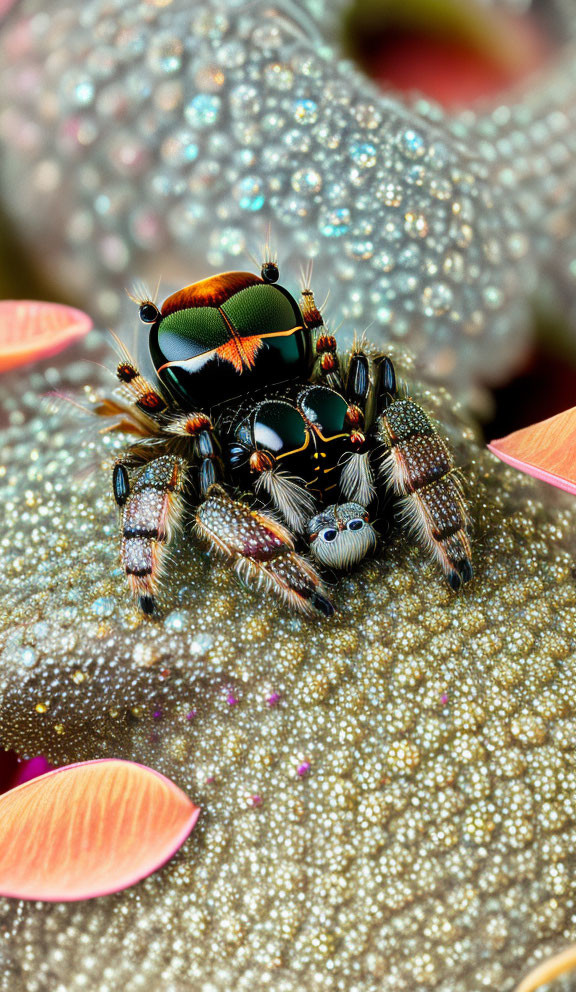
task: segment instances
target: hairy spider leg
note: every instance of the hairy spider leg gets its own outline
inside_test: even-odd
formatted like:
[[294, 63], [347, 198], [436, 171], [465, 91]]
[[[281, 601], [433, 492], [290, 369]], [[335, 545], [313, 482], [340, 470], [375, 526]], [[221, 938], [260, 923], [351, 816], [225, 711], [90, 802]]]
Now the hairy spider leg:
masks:
[[335, 611], [325, 593], [321, 581], [310, 564], [294, 552], [294, 543], [290, 533], [269, 517], [254, 510], [244, 502], [232, 500], [217, 481], [223, 477], [223, 468], [219, 453], [220, 447], [211, 419], [203, 413], [191, 413], [178, 419], [169, 427], [170, 433], [194, 438], [194, 458], [200, 462], [198, 490], [201, 500], [195, 511], [196, 532], [245, 581], [276, 593], [281, 599], [305, 612], [311, 612], [315, 609], [329, 616]]
[[168, 546], [180, 522], [183, 506], [184, 462], [176, 456], [161, 455], [136, 471], [132, 484], [127, 483], [128, 474], [124, 464], [116, 463], [114, 470], [114, 490], [116, 499], [122, 510], [122, 536], [121, 557], [131, 590], [145, 614], [154, 613], [156, 595], [166, 564]]
[[221, 486], [212, 486], [206, 498], [196, 509], [196, 531], [236, 572], [246, 583], [273, 593], [287, 604], [309, 614], [318, 611], [329, 617], [334, 613], [334, 608], [319, 577], [311, 564], [294, 551], [294, 542], [290, 533], [276, 521], [264, 514], [253, 510], [243, 502], [231, 499]]
[[193, 412], [176, 418], [165, 427], [167, 432], [181, 438], [186, 438], [192, 441], [192, 450], [195, 463], [199, 464], [198, 483], [198, 491], [201, 498], [205, 497], [211, 486], [222, 480], [224, 472], [221, 457], [221, 446], [211, 418], [202, 412]]
[[382, 361], [382, 397], [384, 409], [377, 420], [376, 435], [386, 448], [379, 468], [386, 487], [396, 495], [401, 525], [440, 565], [451, 587], [456, 591], [473, 578], [470, 543], [467, 531], [469, 520], [461, 485], [455, 471], [451, 453], [424, 410], [412, 400], [398, 398], [394, 368], [389, 358]]

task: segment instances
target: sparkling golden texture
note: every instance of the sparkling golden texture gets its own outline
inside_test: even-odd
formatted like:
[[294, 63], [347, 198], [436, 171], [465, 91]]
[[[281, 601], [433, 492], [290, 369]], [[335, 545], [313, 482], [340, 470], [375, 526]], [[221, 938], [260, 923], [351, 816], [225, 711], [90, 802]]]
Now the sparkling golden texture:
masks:
[[[532, 964], [576, 939], [574, 857], [576, 835], [575, 706], [576, 591], [574, 575], [576, 508], [570, 499], [518, 475], [478, 448], [458, 406], [447, 394], [414, 385], [414, 395], [445, 426], [472, 493], [476, 578], [461, 597], [452, 594], [435, 568], [397, 534], [378, 558], [342, 580], [334, 596], [340, 611], [332, 621], [303, 619], [242, 588], [235, 578], [184, 539], [177, 548], [162, 621], [150, 622], [135, 611], [119, 568], [117, 526], [108, 473], [122, 440], [102, 437], [71, 408], [40, 416], [38, 396], [51, 388], [77, 387], [87, 373], [86, 363], [73, 363], [63, 374], [50, 366], [18, 378], [1, 402], [9, 425], [3, 435], [0, 492], [4, 515], [1, 539], [3, 588], [0, 681], [0, 737], [4, 745], [62, 763], [114, 755], [143, 762], [170, 776], [203, 809], [196, 830], [176, 859], [150, 879], [121, 894], [75, 905], [2, 902], [1, 992], [157, 990], [325, 992], [509, 992]], [[409, 358], [393, 356], [411, 381]]]

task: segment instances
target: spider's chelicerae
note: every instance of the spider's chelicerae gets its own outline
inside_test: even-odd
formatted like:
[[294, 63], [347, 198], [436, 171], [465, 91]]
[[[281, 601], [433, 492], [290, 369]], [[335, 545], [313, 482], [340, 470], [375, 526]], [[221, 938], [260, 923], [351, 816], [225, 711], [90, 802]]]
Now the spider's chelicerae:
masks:
[[422, 407], [398, 392], [393, 364], [389, 358], [355, 349], [341, 362], [334, 337], [326, 330], [310, 289], [303, 289], [301, 305], [277, 282], [279, 274], [275, 262], [265, 262], [259, 276], [245, 272], [229, 272], [200, 281], [168, 297], [160, 310], [151, 300], [139, 300], [140, 319], [149, 326], [149, 347], [155, 375], [145, 378], [126, 353], [117, 368], [121, 394], [97, 402], [97, 413], [115, 419], [111, 428], [132, 434], [135, 439], [113, 468], [113, 491], [121, 512], [123, 565], [131, 588], [145, 614], [154, 614], [159, 585], [167, 566], [167, 548], [180, 526], [188, 527], [245, 580], [271, 592], [296, 609], [332, 615], [334, 608], [315, 562], [325, 570], [348, 570], [374, 551], [380, 539], [371, 520], [376, 517], [381, 532], [393, 519], [438, 562], [454, 591], [472, 578], [466, 507], [450, 451]]

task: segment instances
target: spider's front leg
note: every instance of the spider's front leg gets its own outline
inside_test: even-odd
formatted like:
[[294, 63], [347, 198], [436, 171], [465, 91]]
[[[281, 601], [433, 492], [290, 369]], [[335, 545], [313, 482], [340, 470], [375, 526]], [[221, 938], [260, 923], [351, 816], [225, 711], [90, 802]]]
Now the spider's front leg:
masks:
[[130, 458], [117, 461], [113, 471], [113, 487], [115, 499], [121, 510], [122, 532], [121, 558], [131, 589], [144, 613], [149, 615], [154, 612], [156, 595], [165, 566], [168, 547], [180, 520], [183, 507], [182, 495], [185, 464], [182, 459], [169, 455], [162, 455], [135, 470], [132, 480], [129, 473]]
[[213, 485], [196, 512], [196, 526], [199, 535], [226, 560], [242, 579], [277, 595], [281, 600], [305, 613], [311, 613], [316, 610], [330, 617], [334, 612], [334, 608], [319, 577], [311, 565], [294, 551], [294, 542], [290, 533], [274, 519], [251, 508], [243, 502], [231, 499], [221, 486]]
[[274, 519], [252, 509], [244, 502], [231, 499], [219, 481], [223, 475], [223, 466], [219, 456], [220, 446], [215, 429], [208, 417], [200, 412], [182, 417], [171, 428], [172, 432], [193, 437], [195, 460], [200, 462], [198, 487], [201, 500], [195, 512], [196, 529], [198, 534], [246, 581], [273, 592], [286, 602], [304, 612], [311, 612], [316, 609], [328, 616], [333, 614], [334, 608], [327, 597], [323, 585], [311, 565], [295, 553], [292, 535]]
[[467, 533], [469, 520], [461, 484], [455, 472], [452, 454], [423, 409], [412, 400], [399, 397], [394, 367], [390, 359], [383, 357], [379, 363], [379, 413], [375, 428], [375, 437], [385, 445], [385, 453], [380, 466], [386, 489], [394, 493], [401, 508], [400, 523], [440, 565], [451, 587], [456, 591], [473, 577], [470, 541]]

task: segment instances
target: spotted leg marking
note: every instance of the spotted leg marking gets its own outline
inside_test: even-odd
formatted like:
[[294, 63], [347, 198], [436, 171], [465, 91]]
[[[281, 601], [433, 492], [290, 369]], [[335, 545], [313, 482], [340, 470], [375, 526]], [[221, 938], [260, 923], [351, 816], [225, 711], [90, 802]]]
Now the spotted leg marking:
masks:
[[376, 435], [384, 444], [386, 449], [380, 468], [387, 488], [399, 497], [400, 523], [440, 565], [451, 587], [456, 591], [473, 578], [470, 542], [467, 531], [469, 521], [461, 484], [455, 473], [452, 455], [424, 410], [411, 400], [397, 398], [396, 382], [392, 364], [389, 359], [385, 359], [382, 369], [382, 396], [384, 409], [377, 420]]
[[179, 522], [182, 512], [183, 464], [181, 460], [172, 456], [163, 455], [138, 470], [131, 484], [125, 464], [118, 462], [114, 469], [114, 492], [116, 500], [122, 511], [122, 536], [121, 557], [131, 590], [145, 614], [153, 614], [155, 606], [155, 598], [166, 563], [167, 549]]
[[220, 486], [213, 486], [196, 511], [196, 526], [199, 536], [210, 544], [234, 569], [242, 579], [277, 595], [281, 600], [305, 613], [311, 613], [316, 610], [330, 617], [334, 610], [320, 579], [311, 565], [294, 551], [294, 542], [289, 532], [272, 518], [253, 510], [243, 502], [232, 500]]

